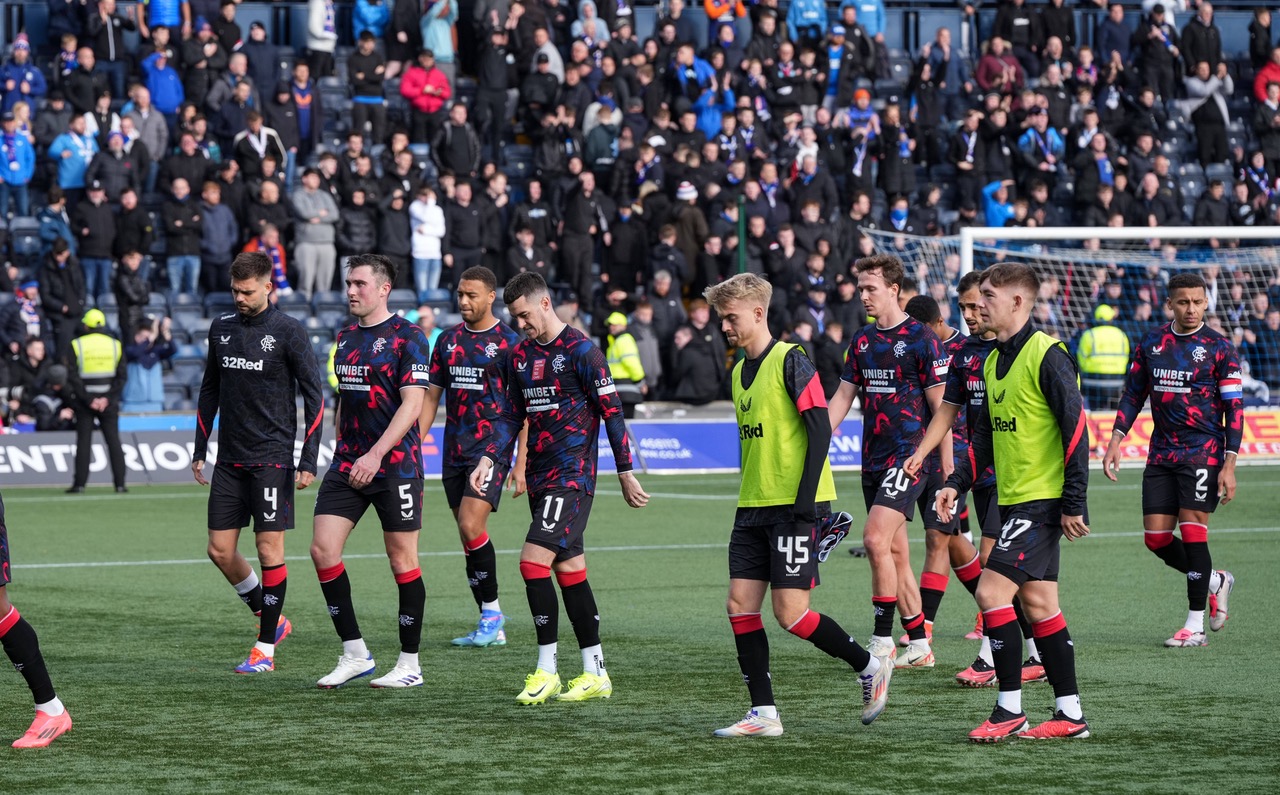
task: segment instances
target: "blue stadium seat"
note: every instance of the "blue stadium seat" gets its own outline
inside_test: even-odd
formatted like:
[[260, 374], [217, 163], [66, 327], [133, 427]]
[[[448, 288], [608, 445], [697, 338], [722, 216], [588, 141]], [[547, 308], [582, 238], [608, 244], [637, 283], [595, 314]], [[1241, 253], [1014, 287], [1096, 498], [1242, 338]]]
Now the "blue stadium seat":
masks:
[[234, 311], [235, 307], [234, 298], [228, 293], [212, 293], [205, 296], [203, 300], [203, 304], [206, 317], [210, 318], [214, 318], [219, 315]]
[[198, 346], [191, 344], [177, 345], [177, 350], [173, 359], [175, 363], [179, 361], [196, 361], [203, 362], [205, 357], [204, 353]]

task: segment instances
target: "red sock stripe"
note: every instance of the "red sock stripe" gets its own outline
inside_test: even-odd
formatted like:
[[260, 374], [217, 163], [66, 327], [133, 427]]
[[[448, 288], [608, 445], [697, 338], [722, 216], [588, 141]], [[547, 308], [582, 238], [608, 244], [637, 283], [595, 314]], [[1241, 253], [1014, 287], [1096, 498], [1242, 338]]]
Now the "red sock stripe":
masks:
[[465, 551], [470, 552], [478, 549], [489, 543], [490, 539], [487, 532], [482, 532], [480, 536], [472, 540], [464, 541], [463, 546]]
[[1034, 637], [1038, 639], [1048, 637], [1066, 629], [1067, 625], [1064, 616], [1060, 612], [1045, 620], [1033, 623], [1032, 628]]
[[402, 585], [410, 583], [421, 578], [421, 570], [420, 567], [407, 572], [399, 573], [393, 573], [397, 585]]
[[820, 614], [811, 610], [808, 610], [792, 625], [788, 629], [788, 631], [803, 639], [808, 639], [816, 629], [820, 621]]
[[984, 627], [989, 630], [999, 627], [1017, 620], [1015, 611], [1011, 605], [1010, 605], [983, 612]]
[[521, 561], [519, 567], [522, 578], [526, 580], [534, 580], [547, 578], [551, 578], [551, 570], [550, 566], [529, 561]]
[[892, 596], [878, 596], [872, 595], [872, 603], [895, 603], [897, 599], [896, 595]]
[[762, 631], [764, 627], [760, 613], [730, 615], [729, 618], [734, 635], [746, 634], [756, 631]]
[[344, 563], [340, 562], [332, 567], [322, 569], [318, 568], [317, 573], [318, 578], [321, 583], [329, 582], [340, 576], [345, 570]]
[[901, 623], [904, 629], [911, 630], [923, 625], [924, 621], [924, 617], [922, 613], [914, 616], [901, 618]]
[[1197, 523], [1185, 522], [1179, 524], [1179, 529], [1184, 543], [1207, 543], [1207, 535], [1208, 529], [1206, 525]]
[[976, 556], [968, 563], [954, 569], [957, 576], [961, 582], [968, 582], [979, 577], [982, 572], [982, 567], [978, 556]]
[[0, 637], [3, 637], [21, 618], [19, 613], [15, 607], [11, 606], [9, 613], [0, 620]]
[[563, 588], [579, 584], [587, 579], [587, 571], [585, 568], [579, 571], [563, 572], [556, 572], [556, 578], [559, 584]]
[[269, 568], [264, 568], [262, 572], [261, 580], [263, 587], [274, 587], [285, 581], [287, 577], [287, 566], [283, 565], [277, 567]]
[[947, 589], [949, 581], [949, 575], [943, 573], [927, 572], [921, 573], [920, 584], [921, 590], [931, 590], [945, 592]]
[[1174, 536], [1172, 531], [1146, 531], [1144, 534], [1144, 542], [1148, 549], [1155, 551], [1163, 548], [1173, 542]]

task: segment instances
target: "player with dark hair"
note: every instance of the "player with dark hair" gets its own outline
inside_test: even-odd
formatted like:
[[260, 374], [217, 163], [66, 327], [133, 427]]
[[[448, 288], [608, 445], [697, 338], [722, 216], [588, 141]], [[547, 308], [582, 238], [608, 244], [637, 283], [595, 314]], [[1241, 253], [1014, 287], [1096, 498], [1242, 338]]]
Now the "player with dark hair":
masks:
[[715, 309], [729, 342], [746, 353], [733, 370], [733, 398], [740, 428], [742, 472], [739, 498], [729, 545], [730, 584], [727, 607], [738, 653], [739, 664], [751, 698], [751, 707], [740, 721], [714, 732], [718, 737], [777, 737], [784, 733], [773, 695], [768, 641], [760, 614], [767, 588], [771, 591], [774, 616], [785, 629], [858, 670], [863, 696], [862, 722], [869, 725], [884, 709], [893, 666], [864, 650], [834, 619], [810, 609], [810, 590], [816, 584], [818, 562], [817, 531], [818, 516], [828, 514], [836, 494], [827, 454], [831, 435], [825, 399], [815, 367], [800, 347], [772, 339], [767, 322], [772, 286], [755, 274], [739, 274], [706, 290], [706, 297]]
[[[470, 588], [481, 614], [476, 630], [452, 641], [455, 646], [481, 647], [506, 645], [505, 620], [499, 604], [496, 552], [487, 530], [488, 515], [497, 510], [508, 468], [505, 464], [492, 470], [496, 487], [480, 494], [469, 489], [468, 477], [483, 453], [494, 422], [503, 411], [506, 395], [501, 381], [507, 354], [519, 340], [518, 334], [492, 314], [496, 283], [493, 272], [480, 265], [463, 271], [455, 293], [463, 322], [441, 334], [432, 351], [428, 386], [418, 430], [425, 437], [436, 417], [443, 396], [446, 401], [442, 482], [446, 499], [458, 525]], [[512, 473], [515, 497], [524, 492], [524, 450], [521, 444]]]
[[[934, 415], [920, 445], [903, 467], [911, 475], [919, 472], [930, 452], [950, 436], [957, 460], [969, 457], [974, 414], [982, 410], [985, 391], [984, 364], [995, 344], [995, 334], [985, 327], [979, 310], [981, 272], [973, 271], [961, 278], [958, 288], [958, 303], [964, 320], [971, 332], [960, 349], [952, 354], [942, 404]], [[987, 466], [976, 479], [971, 492], [973, 499], [969, 508], [976, 514], [981, 534], [980, 547], [976, 556], [959, 555], [953, 558], [953, 568], [966, 589], [975, 596], [979, 578], [999, 534], [1001, 526], [993, 466]], [[955, 676], [960, 685], [972, 687], [995, 686], [996, 678], [989, 639], [984, 633], [978, 658], [967, 668]], [[1013, 604], [1029, 655], [1023, 665], [1022, 679], [1024, 683], [1044, 680], [1044, 669], [1040, 663], [1030, 623], [1026, 618], [1019, 599], [1015, 597]], [[922, 576], [922, 600], [928, 605], [930, 598]], [[946, 579], [939, 583], [945, 589]]]
[[[1243, 401], [1240, 364], [1233, 343], [1203, 323], [1207, 306], [1206, 283], [1197, 273], [1178, 273], [1167, 284], [1167, 306], [1173, 316], [1172, 322], [1147, 333], [1133, 355], [1104, 463], [1104, 474], [1114, 482], [1120, 465], [1120, 445], [1150, 395], [1154, 425], [1142, 485], [1144, 537], [1147, 547], [1169, 566], [1185, 574], [1189, 607], [1185, 623], [1164, 645], [1183, 648], [1208, 645], [1204, 618], [1208, 601], [1210, 630], [1221, 631], [1228, 620], [1228, 601], [1236, 579], [1229, 571], [1213, 569], [1207, 536], [1209, 514], [1235, 497], [1236, 485], [1235, 467], [1243, 432]], [[1173, 537], [1175, 526], [1182, 539]]]
[[11, 745], [15, 748], [35, 748], [48, 746], [55, 739], [72, 728], [72, 719], [54, 690], [39, 644], [36, 632], [9, 600], [7, 588], [11, 580], [9, 552], [3, 500], [0, 497], [0, 642], [6, 655], [25, 680], [32, 692], [35, 703], [36, 715], [28, 730]]
[[[1033, 326], [1030, 316], [1039, 292], [1039, 280], [1029, 266], [1001, 262], [982, 273], [980, 310], [985, 328], [996, 334], [996, 345], [984, 365], [986, 389], [982, 406], [972, 407], [971, 455], [961, 459], [936, 499], [938, 512], [945, 520], [952, 515], [959, 495], [972, 488], [975, 474], [994, 464], [1002, 529], [979, 580], [977, 595], [991, 647], [999, 688], [997, 703], [990, 717], [968, 735], [972, 742], [994, 743], [1013, 735], [1033, 739], [1089, 737], [1089, 727], [1083, 716], [1075, 670], [1074, 648], [1059, 603], [1060, 538], [1073, 540], [1087, 536], [1088, 437], [1075, 362], [1063, 344]], [[1021, 634], [1012, 603], [1019, 596], [1032, 626], [1047, 677], [1055, 692], [1054, 717], [1031, 730], [1022, 707]]]
[[[862, 486], [868, 514], [863, 539], [872, 572], [872, 605], [875, 625], [868, 650], [888, 664], [903, 667], [932, 667], [935, 662], [926, 632], [920, 594], [911, 568], [906, 527], [919, 504], [927, 527], [942, 527], [940, 518], [934, 517], [928, 484], [938, 465], [931, 462], [920, 477], [911, 477], [901, 468], [923, 437], [928, 414], [939, 410], [948, 364], [937, 337], [925, 326], [906, 314], [899, 305], [899, 294], [906, 278], [902, 262], [892, 255], [874, 255], [854, 262], [864, 308], [876, 320], [852, 335], [840, 387], [831, 399], [829, 417], [833, 431], [845, 419], [856, 393], [860, 393], [864, 425], [862, 460]], [[893, 615], [900, 608], [910, 643], [898, 660], [894, 661]], [[951, 449], [944, 445], [940, 458], [943, 466], [951, 466]]]
[[[645, 506], [649, 499], [632, 472], [632, 454], [619, 400], [604, 354], [586, 335], [558, 320], [545, 281], [538, 273], [528, 272], [514, 276], [506, 285], [503, 298], [514, 321], [527, 337], [510, 350], [503, 377], [508, 397], [481, 458], [470, 476], [470, 488], [482, 496], [492, 489], [495, 463], [509, 461], [523, 423], [528, 422], [527, 478], [532, 519], [519, 563], [539, 643], [537, 669], [527, 677], [517, 702], [525, 705], [542, 704], [555, 695], [561, 701], [579, 702], [612, 696], [612, 684], [605, 667], [599, 632], [599, 613], [587, 576], [583, 538], [595, 493], [599, 426], [603, 419], [611, 446], [624, 499], [633, 509]], [[554, 569], [580, 649], [584, 671], [564, 688], [557, 670], [558, 604], [551, 578]]]
[[316, 683], [320, 688], [336, 688], [355, 678], [371, 675], [376, 665], [362, 637], [352, 603], [350, 583], [342, 559], [343, 547], [353, 528], [372, 504], [382, 524], [385, 548], [398, 589], [400, 652], [397, 664], [386, 675], [371, 682], [374, 688], [407, 688], [424, 684], [418, 657], [425, 606], [425, 590], [419, 564], [418, 539], [422, 516], [423, 468], [418, 422], [427, 385], [429, 343], [421, 329], [388, 309], [387, 301], [396, 277], [396, 265], [383, 255], [361, 254], [347, 260], [346, 291], [350, 312], [359, 322], [338, 332], [334, 368], [338, 383], [338, 404], [334, 414], [337, 437], [333, 462], [321, 484], [316, 504], [311, 554], [331, 618], [344, 646], [336, 668]]
[[[315, 479], [324, 407], [320, 368], [302, 323], [274, 307], [269, 299], [274, 288], [272, 259], [262, 252], [239, 253], [230, 268], [231, 291], [237, 311], [220, 316], [211, 325], [208, 338], [209, 351], [199, 397], [197, 430], [191, 468], [197, 484], [208, 485], [203, 469], [215, 417], [220, 414], [217, 460], [208, 501], [208, 555], [260, 621], [258, 640], [235, 672], [246, 674], [274, 671], [275, 646], [291, 632], [291, 623], [282, 614], [287, 584], [287, 569], [284, 556], [284, 531], [294, 528], [294, 490], [306, 489]], [[262, 579], [237, 548], [240, 532], [252, 518]], [[296, 397], [301, 392], [305, 417], [301, 455], [295, 472], [294, 448], [297, 431]]]

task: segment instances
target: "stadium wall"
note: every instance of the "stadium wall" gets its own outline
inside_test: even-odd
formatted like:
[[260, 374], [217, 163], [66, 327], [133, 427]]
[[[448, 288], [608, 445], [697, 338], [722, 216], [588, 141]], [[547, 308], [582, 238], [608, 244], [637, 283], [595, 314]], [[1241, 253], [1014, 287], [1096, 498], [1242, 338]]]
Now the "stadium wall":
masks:
[[[636, 420], [628, 423], [633, 450], [637, 452], [643, 473], [656, 474], [736, 472], [739, 466], [738, 426], [729, 418], [721, 420]], [[0, 435], [0, 477], [7, 486], [62, 486], [71, 482], [76, 446], [72, 431]], [[192, 433], [188, 430], [155, 430], [121, 432], [130, 485], [157, 484], [185, 484], [191, 482]], [[1247, 411], [1240, 460], [1242, 464], [1274, 463], [1280, 459], [1280, 410]], [[844, 471], [860, 470], [862, 425], [860, 416], [844, 421], [833, 437], [829, 452], [833, 469]], [[1135, 466], [1145, 461], [1152, 428], [1150, 413], [1141, 414], [1121, 449], [1123, 463]], [[1114, 420], [1114, 412], [1092, 412], [1088, 416], [1092, 462], [1099, 466]], [[442, 427], [435, 427], [422, 444], [428, 480], [440, 478]], [[105, 444], [94, 441], [89, 485], [111, 485]], [[599, 472], [615, 472], [611, 448], [602, 433], [599, 442]], [[322, 442], [319, 459], [322, 471], [331, 463], [333, 440]], [[210, 461], [216, 461], [217, 437], [210, 445]]]

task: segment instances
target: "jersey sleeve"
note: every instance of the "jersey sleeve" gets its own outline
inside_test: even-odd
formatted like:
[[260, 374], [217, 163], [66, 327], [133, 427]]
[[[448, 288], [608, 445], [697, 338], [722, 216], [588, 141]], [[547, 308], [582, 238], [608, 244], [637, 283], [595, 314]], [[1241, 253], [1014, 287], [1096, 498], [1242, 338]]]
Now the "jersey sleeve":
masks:
[[500, 381], [496, 386], [505, 397], [499, 413], [493, 424], [493, 430], [483, 454], [494, 461], [510, 461], [517, 436], [527, 417], [525, 403], [519, 392], [519, 384], [513, 369], [516, 355], [513, 349], [503, 359], [497, 375]]
[[629, 436], [623, 417], [623, 407], [612, 378], [608, 364], [602, 351], [593, 344], [583, 344], [573, 353], [573, 363], [587, 400], [597, 411], [604, 423], [615, 460], [616, 470], [619, 474], [631, 471], [633, 467]]
[[1113, 429], [1124, 435], [1131, 429], [1148, 397], [1150, 388], [1149, 369], [1145, 353], [1147, 346], [1145, 338], [1135, 352], [1126, 375], [1125, 384], [1116, 416]]
[[397, 385], [399, 389], [412, 388], [424, 388], [428, 387], [430, 343], [425, 334], [416, 326], [406, 323], [402, 331], [403, 346], [398, 360]]
[[1238, 454], [1242, 442], [1244, 410], [1242, 384], [1242, 372], [1238, 355], [1233, 344], [1224, 338], [1219, 344], [1219, 350], [1216, 358], [1214, 375], [1217, 382], [1218, 393], [1223, 405], [1225, 430], [1225, 453]]
[[964, 406], [967, 400], [967, 392], [966, 373], [956, 367], [953, 356], [947, 372], [943, 397], [943, 402], [951, 405]]
[[443, 352], [447, 346], [443, 343], [443, 334], [436, 342], [430, 353], [430, 358], [428, 372], [428, 383], [432, 386], [442, 389], [448, 388], [448, 368]]
[[857, 387], [861, 387], [862, 383], [861, 372], [857, 365], [856, 351], [855, 347], [861, 335], [856, 333], [846, 352], [845, 361], [841, 376], [841, 380], [849, 383]]
[[1089, 445], [1084, 405], [1078, 384], [1078, 374], [1075, 361], [1060, 342], [1046, 352], [1041, 364], [1039, 379], [1041, 390], [1053, 415], [1057, 418], [1063, 446], [1064, 466], [1064, 481], [1062, 491], [1062, 513], [1069, 516], [1083, 516], [1086, 508], [1087, 494]]
[[802, 349], [796, 346], [787, 352], [783, 369], [786, 388], [804, 422], [807, 439], [807, 448], [794, 506], [794, 518], [798, 521], [810, 521], [816, 517], [815, 502], [822, 472], [827, 460], [831, 437], [831, 429], [826, 400], [816, 368]]
[[930, 333], [924, 336], [920, 349], [919, 366], [921, 388], [925, 390], [944, 384], [949, 370], [950, 358], [943, 349], [941, 343], [936, 336]]
[[290, 339], [287, 348], [289, 366], [303, 399], [304, 435], [298, 470], [316, 474], [319, 446], [321, 441], [324, 410], [324, 403], [320, 367], [310, 341], [301, 325], [290, 324]]
[[210, 328], [207, 340], [208, 353], [198, 401], [196, 436], [192, 455], [193, 461], [202, 461], [206, 460], [208, 443], [219, 406], [220, 394], [220, 361], [213, 343], [218, 325], [215, 321]]

